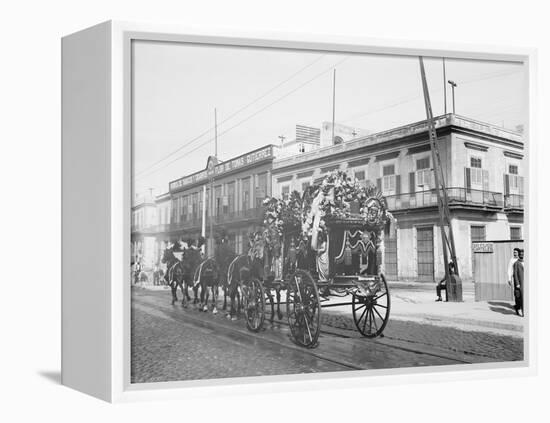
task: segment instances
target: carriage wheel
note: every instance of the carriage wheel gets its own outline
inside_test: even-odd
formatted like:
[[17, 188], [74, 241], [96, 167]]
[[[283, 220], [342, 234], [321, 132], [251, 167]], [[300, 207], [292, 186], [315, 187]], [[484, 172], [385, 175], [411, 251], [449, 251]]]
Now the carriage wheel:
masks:
[[355, 324], [359, 332], [364, 336], [369, 338], [373, 338], [381, 335], [389, 319], [390, 311], [390, 295], [387, 283], [383, 274], [380, 274], [377, 288], [367, 295], [362, 295], [354, 294], [352, 304], [353, 316]]
[[298, 345], [310, 348], [316, 346], [320, 331], [320, 312], [321, 310], [318, 291], [317, 287], [310, 273], [302, 270], [297, 270], [289, 280], [287, 294], [287, 317], [293, 339]]
[[253, 332], [257, 332], [261, 330], [265, 317], [265, 298], [263, 285], [258, 279], [254, 278], [249, 281], [250, 282], [241, 283], [242, 301], [248, 329]]

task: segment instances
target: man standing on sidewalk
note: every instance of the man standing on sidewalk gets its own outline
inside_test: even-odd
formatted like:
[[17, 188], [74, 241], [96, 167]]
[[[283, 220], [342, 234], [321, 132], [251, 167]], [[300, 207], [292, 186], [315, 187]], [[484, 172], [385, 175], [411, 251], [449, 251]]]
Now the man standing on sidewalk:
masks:
[[[455, 274], [454, 269], [455, 271], [455, 267], [453, 262], [449, 262], [449, 274], [451, 281], [454, 286], [461, 284], [461, 280], [459, 276]], [[441, 294], [442, 289], [447, 291], [448, 288], [447, 285], [446, 277], [445, 277], [437, 284], [436, 288], [437, 300], [436, 298], [435, 302], [442, 301]], [[460, 297], [462, 298], [462, 293]]]
[[514, 248], [513, 251], [513, 257], [510, 259], [507, 270], [508, 282], [509, 286], [513, 286], [513, 268], [516, 261], [518, 260], [520, 248]]
[[514, 307], [517, 315], [520, 315], [519, 311], [521, 308], [521, 316], [524, 317], [523, 302], [523, 293], [524, 271], [524, 253], [523, 249], [519, 249], [518, 260], [514, 263], [513, 270], [514, 293], [515, 303]]

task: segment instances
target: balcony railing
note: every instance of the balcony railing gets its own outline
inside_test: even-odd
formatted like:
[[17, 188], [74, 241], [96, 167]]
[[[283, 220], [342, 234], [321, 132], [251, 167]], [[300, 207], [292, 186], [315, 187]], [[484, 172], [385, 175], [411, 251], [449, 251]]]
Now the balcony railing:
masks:
[[[463, 188], [456, 188], [452, 187], [446, 189], [450, 207], [460, 205], [489, 208], [492, 209], [501, 209], [504, 207], [503, 196], [501, 193]], [[386, 200], [390, 211], [395, 210], [401, 210], [413, 208], [432, 207], [437, 207], [437, 194], [435, 189], [416, 192], [386, 196]]]
[[215, 216], [215, 223], [221, 224], [222, 223], [230, 223], [242, 220], [258, 219], [262, 216], [263, 212], [263, 208], [254, 208], [236, 211], [223, 214], [219, 215], [220, 216]]
[[523, 195], [515, 194], [509, 194], [504, 196], [504, 208], [508, 210], [512, 209], [517, 210], [524, 209], [524, 197]]
[[[259, 207], [260, 208], [253, 208], [220, 214], [221, 215], [214, 216], [214, 224], [224, 224], [235, 223], [240, 221], [255, 220], [260, 218], [263, 213], [263, 208]], [[192, 228], [200, 228], [202, 224], [202, 218], [196, 218], [194, 219], [188, 219], [178, 222], [172, 223], [169, 227], [171, 231], [185, 230]], [[209, 224], [208, 216], [205, 224]]]

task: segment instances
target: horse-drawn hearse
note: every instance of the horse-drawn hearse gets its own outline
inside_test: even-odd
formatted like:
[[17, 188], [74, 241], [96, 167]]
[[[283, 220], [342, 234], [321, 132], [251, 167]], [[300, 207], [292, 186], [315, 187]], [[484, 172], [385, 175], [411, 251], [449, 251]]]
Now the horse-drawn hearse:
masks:
[[[366, 187], [345, 173], [340, 171], [327, 175], [320, 184], [309, 187], [301, 196], [295, 191], [286, 199], [269, 198], [264, 201], [265, 211], [262, 230], [252, 235], [249, 254], [237, 256], [228, 267], [227, 279], [233, 310], [236, 287], [240, 288], [247, 326], [250, 331], [262, 330], [266, 315], [266, 300], [271, 303], [271, 321], [275, 315], [274, 305], [276, 300], [278, 319], [282, 318], [281, 305], [286, 305], [286, 314], [293, 340], [299, 345], [306, 347], [316, 347], [319, 338], [322, 308], [351, 305], [354, 321], [358, 331], [364, 336], [371, 338], [381, 335], [388, 321], [390, 312], [390, 296], [387, 282], [380, 270], [381, 256], [380, 251], [382, 231], [392, 218], [387, 209], [385, 200], [377, 188], [372, 186]], [[333, 301], [333, 297], [344, 297], [344, 302]]]

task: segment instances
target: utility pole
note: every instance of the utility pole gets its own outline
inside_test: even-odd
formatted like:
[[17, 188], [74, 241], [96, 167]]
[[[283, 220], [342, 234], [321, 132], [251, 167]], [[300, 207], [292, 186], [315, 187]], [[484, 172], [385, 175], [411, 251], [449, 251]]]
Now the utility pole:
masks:
[[335, 120], [335, 95], [336, 75], [336, 69], [334, 69], [333, 74], [333, 90], [332, 119], [332, 132], [331, 143], [334, 144], [334, 140]]
[[215, 163], [213, 167], [209, 172], [211, 172], [210, 177], [210, 199], [209, 228], [209, 248], [208, 255], [213, 258], [214, 254], [214, 232], [213, 228], [214, 214], [214, 187], [215, 169], [217, 162], [218, 148], [217, 131], [217, 110], [215, 107], [214, 111], [214, 115], [215, 127], [214, 126], [215, 134], [215, 139], [214, 137], [215, 145], [214, 155], [215, 159]]
[[217, 160], [218, 154], [217, 136], [217, 110], [215, 107], [214, 112], [215, 128], [215, 152], [214, 156], [216, 157]]
[[437, 138], [428, 88], [424, 66], [423, 58], [419, 57], [420, 66], [427, 121], [434, 173], [435, 185], [435, 189], [438, 201], [439, 223], [441, 233], [446, 284], [447, 300], [455, 302], [462, 302], [462, 287], [461, 283], [454, 283], [449, 272], [449, 254], [454, 266], [454, 272], [458, 275], [458, 266], [448, 200], [444, 176], [437, 144]]
[[455, 88], [457, 85], [454, 81], [450, 80], [448, 80], [448, 82], [452, 87], [452, 96], [453, 110], [453, 114], [455, 114]]
[[281, 140], [281, 148], [283, 145], [284, 141], [286, 138], [285, 136], [281, 135], [277, 137]]
[[443, 56], [442, 60], [443, 66], [443, 79], [444, 97], [444, 113], [446, 116], [447, 112], [447, 104], [446, 85], [446, 72], [445, 59]]

